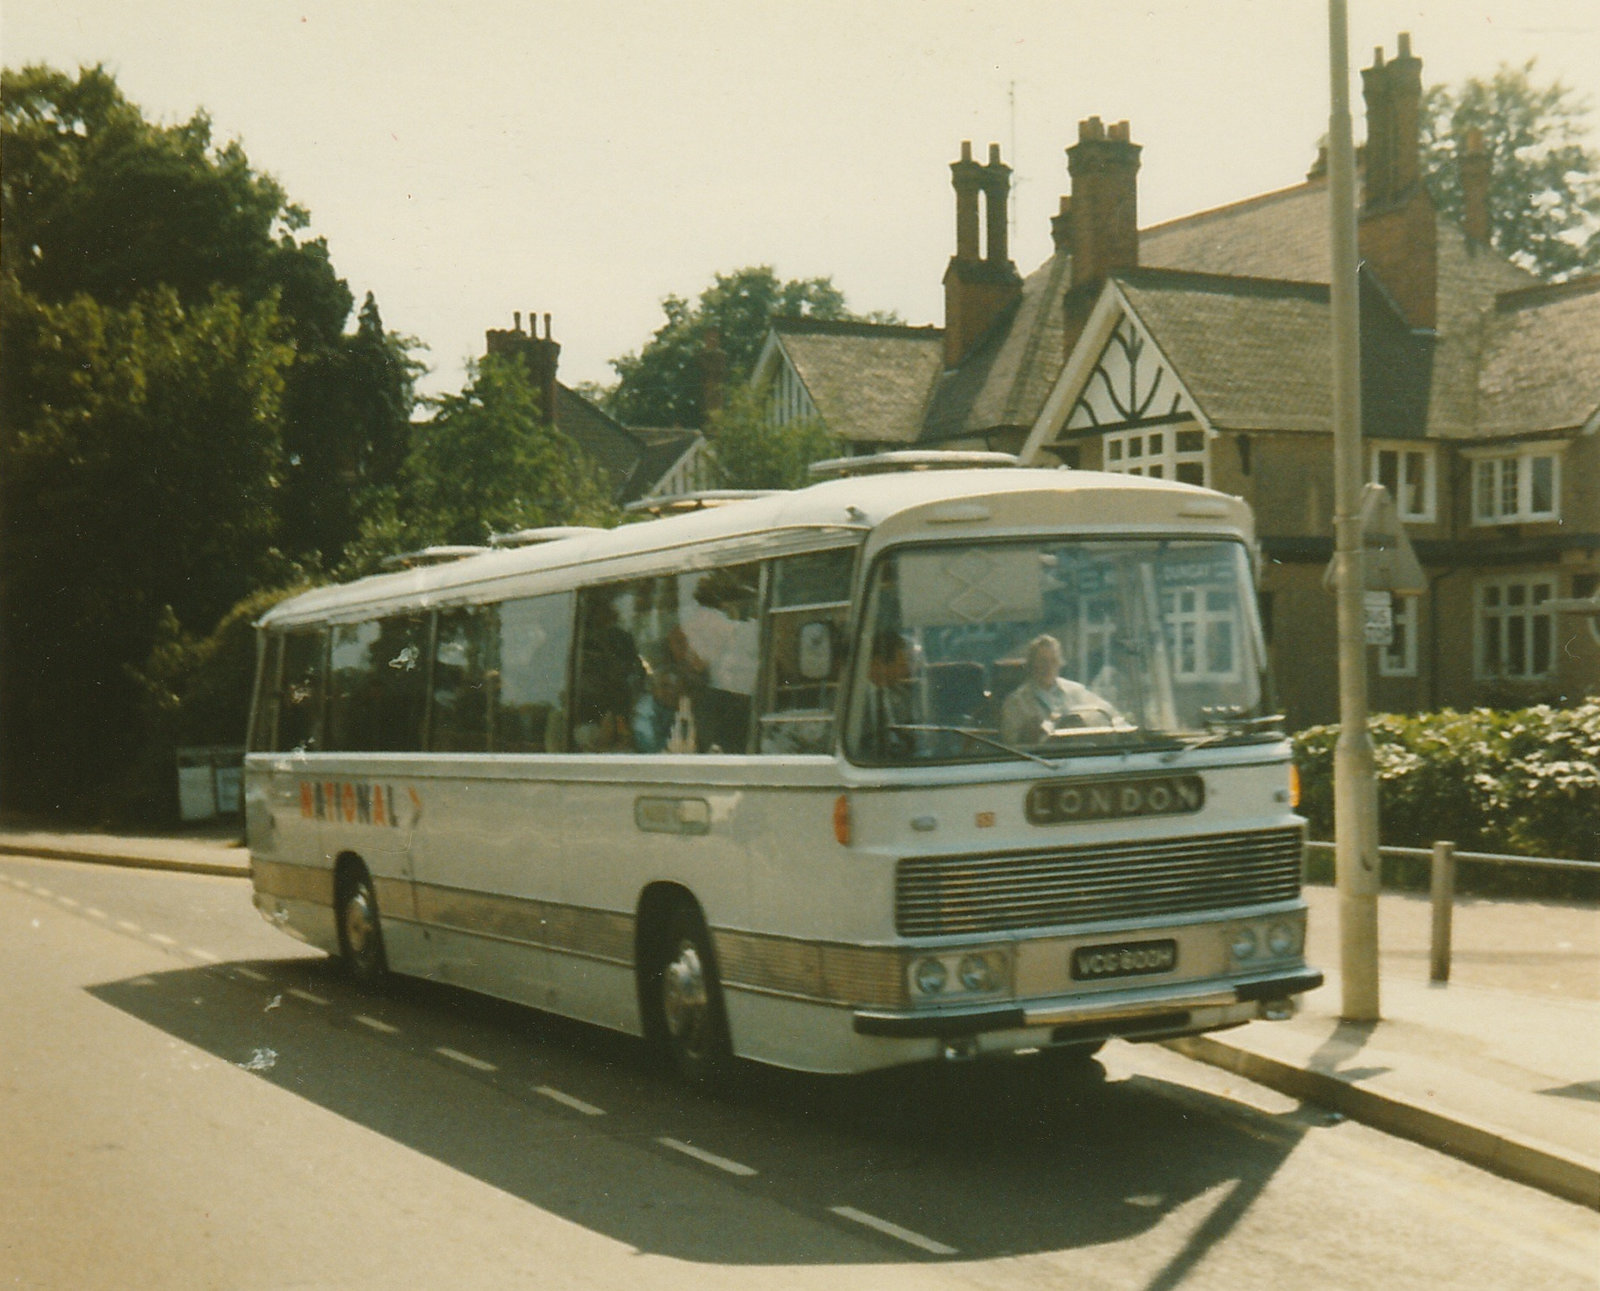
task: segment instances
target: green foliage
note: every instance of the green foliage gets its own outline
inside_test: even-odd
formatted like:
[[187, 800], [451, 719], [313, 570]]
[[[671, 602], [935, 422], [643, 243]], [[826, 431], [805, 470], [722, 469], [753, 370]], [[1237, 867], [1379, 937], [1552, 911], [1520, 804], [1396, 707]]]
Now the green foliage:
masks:
[[[673, 294], [661, 301], [666, 320], [640, 352], [611, 361], [619, 380], [604, 402], [607, 412], [628, 425], [700, 427], [704, 423], [703, 394], [709, 376], [727, 389], [748, 383], [773, 317], [804, 317], [833, 320], [852, 318], [843, 295], [827, 277], [780, 282], [772, 267], [763, 265], [717, 275], [695, 304]], [[888, 316], [875, 316], [874, 321], [897, 321]]]
[[20, 292], [8, 277], [0, 282], [0, 327], [5, 339], [0, 382], [0, 544], [5, 571], [0, 610], [5, 637], [0, 699], [7, 714], [6, 767], [8, 787], [85, 783], [126, 757], [139, 732], [126, 667], [147, 657], [166, 606], [182, 622], [207, 628], [249, 589], [270, 555], [279, 450], [278, 404], [292, 352], [277, 339], [272, 302], [249, 307], [222, 291], [205, 304], [187, 309], [170, 289], [159, 289], [126, 308], [105, 307], [82, 295], [66, 305], [47, 305]]
[[480, 544], [493, 533], [545, 525], [614, 523], [617, 517], [602, 476], [572, 441], [549, 424], [539, 407], [539, 394], [520, 361], [488, 358], [476, 367], [463, 391], [432, 400], [433, 418], [413, 428], [411, 449], [394, 490], [372, 496], [370, 512], [359, 539], [347, 553], [344, 574], [372, 572], [384, 556], [437, 544]]
[[1491, 159], [1489, 197], [1491, 236], [1495, 248], [1542, 277], [1558, 279], [1600, 267], [1600, 154], [1586, 144], [1589, 104], [1559, 82], [1541, 86], [1533, 80], [1534, 61], [1519, 67], [1502, 65], [1491, 79], [1472, 78], [1455, 87], [1433, 86], [1426, 92], [1422, 115], [1424, 165], [1430, 190], [1441, 210], [1459, 220], [1464, 212], [1459, 167], [1469, 129], [1481, 130]]
[[[1429, 847], [1436, 840], [1453, 840], [1460, 850], [1600, 861], [1600, 698], [1568, 710], [1541, 706], [1518, 710], [1443, 711], [1418, 715], [1377, 715], [1370, 724], [1377, 767], [1381, 840], [1387, 846]], [[1333, 837], [1333, 757], [1337, 726], [1307, 728], [1295, 737], [1295, 755], [1302, 782], [1301, 812], [1308, 817], [1313, 837]], [[1501, 891], [1527, 890], [1533, 880], [1527, 872], [1507, 870], [1497, 883]]]
[[342, 332], [353, 302], [322, 241], [304, 235], [308, 217], [271, 177], [254, 172], [238, 143], [216, 145], [203, 112], [176, 127], [149, 123], [101, 67], [70, 75], [37, 66], [0, 72], [0, 567], [0, 772], [8, 802], [71, 807], [76, 796], [95, 797], [103, 779], [149, 758], [155, 722], [149, 671], [158, 644], [206, 639], [221, 617], [255, 588], [333, 563], [355, 530], [364, 495], [392, 490], [407, 444], [415, 365], [405, 339], [386, 333], [370, 296], [352, 335]]
[[818, 421], [801, 421], [778, 427], [767, 424], [762, 394], [742, 385], [730, 391], [725, 406], [711, 416], [703, 459], [708, 467], [709, 487], [737, 489], [792, 489], [812, 483], [807, 470], [812, 462], [840, 455], [839, 441]]

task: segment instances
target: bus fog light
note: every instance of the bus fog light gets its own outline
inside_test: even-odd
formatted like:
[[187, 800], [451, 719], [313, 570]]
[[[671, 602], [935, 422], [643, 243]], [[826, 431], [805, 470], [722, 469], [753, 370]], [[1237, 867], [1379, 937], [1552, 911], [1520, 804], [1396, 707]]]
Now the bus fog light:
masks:
[[1286, 923], [1274, 923], [1269, 930], [1267, 938], [1268, 953], [1276, 957], [1286, 956], [1295, 952], [1298, 947], [1298, 936], [1294, 927]]
[[1246, 960], [1254, 957], [1258, 948], [1258, 936], [1253, 928], [1246, 927], [1235, 930], [1230, 943], [1230, 952], [1236, 960]]
[[927, 958], [919, 961], [915, 966], [913, 977], [917, 991], [924, 995], [937, 995], [943, 991], [947, 983], [948, 971], [943, 961], [935, 958]]
[[961, 959], [958, 971], [961, 984], [968, 992], [987, 992], [993, 990], [996, 984], [996, 975], [994, 966], [988, 956], [978, 955], [968, 955]]

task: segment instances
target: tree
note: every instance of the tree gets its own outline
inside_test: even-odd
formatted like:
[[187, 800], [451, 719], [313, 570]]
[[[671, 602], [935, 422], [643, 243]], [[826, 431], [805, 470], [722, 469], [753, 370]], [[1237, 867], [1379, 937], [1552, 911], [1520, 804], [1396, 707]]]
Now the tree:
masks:
[[433, 418], [414, 427], [411, 449], [400, 471], [398, 485], [376, 502], [359, 539], [348, 552], [345, 573], [370, 573], [384, 556], [437, 544], [482, 544], [494, 533], [547, 525], [614, 523], [617, 517], [601, 475], [574, 442], [549, 423], [540, 408], [537, 390], [519, 360], [488, 357], [475, 366], [463, 391], [432, 400]]
[[[674, 293], [661, 302], [667, 320], [640, 351], [611, 361], [619, 381], [604, 401], [607, 412], [629, 425], [699, 427], [704, 421], [703, 395], [708, 381], [727, 388], [749, 381], [773, 317], [852, 318], [843, 295], [826, 276], [780, 282], [772, 268], [764, 265], [716, 275], [694, 305]], [[870, 321], [897, 321], [888, 315], [874, 315]]]
[[712, 414], [706, 430], [707, 444], [704, 450], [711, 487], [734, 489], [794, 489], [813, 482], [808, 471], [811, 463], [841, 454], [840, 442], [817, 420], [805, 420], [774, 427], [766, 419], [762, 394], [744, 385], [730, 392], [725, 407]]
[[1459, 166], [1470, 130], [1480, 130], [1490, 157], [1489, 211], [1493, 246], [1542, 278], [1559, 279], [1600, 267], [1600, 154], [1586, 144], [1588, 104], [1559, 82], [1541, 86], [1533, 81], [1534, 61], [1518, 67], [1503, 64], [1491, 79], [1470, 78], [1457, 87], [1431, 86], [1424, 97], [1422, 137], [1425, 173], [1433, 198], [1442, 211], [1460, 220], [1464, 211]]

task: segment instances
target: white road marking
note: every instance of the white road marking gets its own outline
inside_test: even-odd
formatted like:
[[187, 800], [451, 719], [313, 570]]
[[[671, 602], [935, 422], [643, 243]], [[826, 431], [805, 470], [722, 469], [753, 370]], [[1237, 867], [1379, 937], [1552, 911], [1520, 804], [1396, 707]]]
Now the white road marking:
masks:
[[494, 1064], [448, 1047], [440, 1046], [435, 1048], [435, 1052], [454, 1061], [481, 1071], [497, 1071], [498, 1067]]
[[288, 988], [287, 993], [295, 998], [314, 1005], [327, 1006], [330, 1002], [324, 998], [298, 988]]
[[143, 932], [139, 925], [131, 921], [125, 920], [116, 920], [116, 926], [120, 929], [137, 934]]
[[73, 908], [78, 908], [81, 904], [75, 899], [65, 895], [58, 895], [56, 899], [61, 904], [66, 907]]
[[233, 971], [238, 975], [252, 981], [261, 982], [265, 982], [269, 980], [266, 976], [254, 970], [241, 966], [236, 966]]
[[221, 957], [203, 948], [189, 947], [188, 954], [195, 958], [211, 963], [220, 963]]
[[741, 1177], [755, 1176], [758, 1171], [743, 1164], [717, 1155], [670, 1137], [659, 1137], [657, 1142], [673, 1150], [681, 1153], [733, 1175]]
[[175, 939], [167, 935], [151, 932], [149, 936], [151, 940], [161, 945], [170, 947], [177, 944]]
[[547, 1086], [539, 1086], [534, 1090], [538, 1094], [586, 1115], [595, 1116], [605, 1115], [605, 1110], [557, 1089]]
[[41, 886], [36, 886], [32, 889], [37, 895], [48, 898], [54, 895], [51, 890]]
[[108, 918], [106, 912], [94, 907], [85, 907], [85, 912], [92, 917], [100, 919], [104, 919]]
[[895, 1224], [849, 1206], [836, 1206], [829, 1209], [833, 1213], [930, 1253], [940, 1255], [956, 1255], [956, 1249]]
[[357, 1022], [381, 1033], [388, 1034], [395, 1034], [399, 1033], [399, 1028], [381, 1020], [362, 1014], [356, 1014], [353, 1019]]

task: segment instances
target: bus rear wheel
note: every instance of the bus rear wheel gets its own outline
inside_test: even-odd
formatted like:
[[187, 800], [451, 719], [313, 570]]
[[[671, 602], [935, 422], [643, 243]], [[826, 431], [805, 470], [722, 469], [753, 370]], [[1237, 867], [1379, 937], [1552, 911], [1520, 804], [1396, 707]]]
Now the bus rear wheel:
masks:
[[687, 902], [678, 902], [668, 913], [649, 981], [656, 1036], [661, 1053], [672, 1070], [687, 1083], [714, 1091], [726, 1088], [732, 1069], [731, 1046], [721, 987], [707, 929], [697, 910]]
[[347, 970], [356, 981], [365, 985], [376, 985], [387, 976], [387, 966], [375, 889], [364, 867], [356, 866], [346, 873], [340, 885], [336, 911], [340, 948]]

